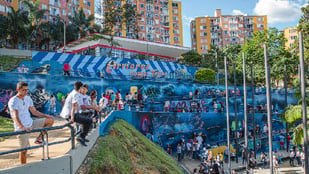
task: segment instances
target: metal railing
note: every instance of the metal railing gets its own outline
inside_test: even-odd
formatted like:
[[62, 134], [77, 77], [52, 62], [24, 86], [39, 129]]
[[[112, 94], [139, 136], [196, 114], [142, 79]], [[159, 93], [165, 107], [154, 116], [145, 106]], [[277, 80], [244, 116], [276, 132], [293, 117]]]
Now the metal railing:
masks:
[[[0, 155], [2, 155], [19, 152], [32, 149], [42, 148], [42, 160], [50, 159], [49, 158], [49, 146], [63, 143], [71, 141], [71, 149], [75, 149], [75, 136], [76, 136], [74, 127], [71, 125], [74, 123], [70, 122], [60, 126], [56, 126], [44, 128], [34, 129], [29, 132], [23, 131], [9, 132], [0, 134], [0, 137], [11, 136], [24, 134], [29, 133], [40, 132], [42, 136], [43, 143], [41, 145], [31, 146], [29, 147], [16, 149], [2, 152], [0, 152]], [[71, 136], [68, 138], [63, 140], [51, 142], [49, 142], [48, 137], [48, 131], [61, 129], [65, 128], [66, 127], [70, 128], [71, 132]]]

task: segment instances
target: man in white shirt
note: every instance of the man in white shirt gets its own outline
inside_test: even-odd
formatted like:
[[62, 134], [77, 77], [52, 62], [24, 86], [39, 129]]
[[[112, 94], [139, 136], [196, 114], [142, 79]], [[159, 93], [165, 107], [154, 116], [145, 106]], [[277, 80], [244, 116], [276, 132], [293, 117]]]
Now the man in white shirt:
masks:
[[[33, 129], [41, 128], [46, 127], [50, 127], [53, 125], [54, 121], [53, 117], [49, 115], [40, 112], [36, 110], [37, 109], [33, 106], [33, 102], [32, 99], [26, 94], [29, 90], [28, 84], [25, 82], [20, 82], [18, 83], [17, 84], [17, 89], [18, 93], [10, 99], [8, 104], [10, 110], [10, 114], [14, 122], [14, 125], [15, 131], [23, 131], [30, 132], [32, 128]], [[25, 134], [21, 134], [17, 136], [19, 140], [20, 148], [26, 148], [30, 146], [29, 139], [30, 135], [31, 134], [27, 133]], [[20, 152], [20, 156], [19, 157], [21, 164], [25, 164], [26, 162], [26, 156], [27, 150]], [[42, 139], [42, 135], [40, 134], [37, 138], [35, 142], [37, 144], [42, 144], [43, 140]], [[44, 117], [46, 118], [32, 120], [34, 119], [31, 118], [30, 112], [34, 115], [40, 117]]]
[[82, 82], [78, 81], [77, 80], [74, 84], [74, 88], [68, 96], [67, 98], [60, 114], [61, 117], [69, 120], [72, 122], [76, 122], [81, 124], [83, 128], [80, 135], [77, 139], [77, 141], [82, 145], [87, 147], [86, 142], [90, 142], [84, 137], [86, 137], [89, 131], [90, 127], [92, 123], [92, 119], [81, 114], [80, 114], [82, 102], [82, 96], [80, 92], [82, 90], [84, 90], [82, 86], [83, 86]]

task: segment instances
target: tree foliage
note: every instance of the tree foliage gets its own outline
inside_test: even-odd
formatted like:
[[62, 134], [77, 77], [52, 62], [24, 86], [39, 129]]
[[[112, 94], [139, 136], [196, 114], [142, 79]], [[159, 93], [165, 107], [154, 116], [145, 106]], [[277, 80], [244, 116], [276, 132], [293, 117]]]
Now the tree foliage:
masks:
[[206, 68], [203, 68], [199, 70], [195, 73], [195, 80], [202, 82], [211, 83], [213, 83], [215, 80], [216, 76], [216, 72], [214, 70]]
[[303, 14], [300, 19], [299, 21], [298, 28], [297, 26], [298, 31], [302, 31], [303, 33], [304, 51], [304, 56], [306, 64], [307, 65], [309, 65], [309, 4], [308, 2], [307, 6], [301, 8], [301, 10]]
[[264, 49], [263, 45], [265, 44], [268, 49], [268, 59], [269, 57], [268, 63], [269, 63], [272, 82], [277, 86], [278, 81], [284, 79], [284, 65], [286, 65], [288, 77], [292, 77], [296, 72], [295, 70], [297, 66], [296, 56], [293, 56], [292, 53], [285, 49], [285, 44], [286, 40], [284, 37], [283, 33], [281, 33], [275, 28], [270, 28], [269, 30], [265, 30], [261, 32], [256, 32], [251, 40], [246, 40], [246, 42], [243, 46], [242, 50], [237, 59], [237, 69], [242, 72], [242, 58], [241, 53], [244, 52], [246, 61], [246, 72], [249, 79], [250, 69], [249, 67], [252, 63], [255, 76], [254, 75], [254, 80], [256, 84], [265, 86], [265, 75], [264, 54]]
[[195, 51], [191, 50], [183, 54], [182, 55], [183, 59], [183, 63], [186, 64], [190, 65], [199, 66], [201, 64], [202, 60], [202, 56], [198, 53]]

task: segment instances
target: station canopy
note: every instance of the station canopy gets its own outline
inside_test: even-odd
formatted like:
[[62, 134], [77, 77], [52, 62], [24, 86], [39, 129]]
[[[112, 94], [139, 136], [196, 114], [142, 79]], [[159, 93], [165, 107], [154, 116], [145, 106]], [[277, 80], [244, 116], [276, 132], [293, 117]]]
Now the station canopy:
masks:
[[[166, 44], [141, 40], [122, 37], [114, 36], [113, 40], [119, 44], [119, 45], [114, 46], [113, 49], [126, 51], [138, 53], [146, 55], [146, 54], [156, 56], [170, 58], [175, 58], [181, 56], [181, 54], [188, 52], [191, 48], [185, 47], [177, 46]], [[67, 53], [74, 53], [79, 52], [86, 49], [91, 48], [101, 47], [110, 48], [110, 44], [108, 40], [111, 36], [98, 33], [93, 33], [82, 38], [67, 44], [65, 49]], [[58, 50], [63, 51], [63, 47]]]

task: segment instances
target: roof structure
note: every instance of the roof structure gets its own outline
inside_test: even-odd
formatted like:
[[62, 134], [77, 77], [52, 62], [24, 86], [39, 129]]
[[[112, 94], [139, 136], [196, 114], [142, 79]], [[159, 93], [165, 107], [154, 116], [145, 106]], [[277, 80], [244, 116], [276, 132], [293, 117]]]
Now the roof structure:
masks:
[[[135, 39], [114, 36], [114, 41], [120, 44], [112, 48], [116, 50], [121, 50], [131, 52], [147, 55], [152, 56], [156, 56], [174, 60], [175, 58], [180, 56], [184, 53], [190, 50], [191, 48], [159, 43]], [[78, 52], [91, 48], [101, 47], [110, 48], [110, 44], [108, 40], [111, 36], [98, 33], [93, 33], [82, 38], [67, 44], [66, 45], [65, 49], [67, 53], [74, 53]], [[62, 52], [63, 46], [57, 50]]]

